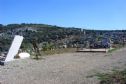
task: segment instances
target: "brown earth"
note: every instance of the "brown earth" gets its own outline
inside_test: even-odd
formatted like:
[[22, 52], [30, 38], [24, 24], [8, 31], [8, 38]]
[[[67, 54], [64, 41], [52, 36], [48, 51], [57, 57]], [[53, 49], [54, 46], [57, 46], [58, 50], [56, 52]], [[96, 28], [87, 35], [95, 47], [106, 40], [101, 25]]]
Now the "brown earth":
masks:
[[10, 62], [6, 63], [5, 66], [0, 66], [0, 83], [3, 84], [98, 84], [99, 80], [95, 77], [86, 77], [97, 73], [98, 72], [108, 72], [112, 70], [113, 69], [124, 69], [126, 65], [126, 48], [124, 48], [119, 50], [118, 50], [111, 53], [94, 53], [78, 52], [72, 53], [58, 54], [50, 56], [45, 56], [43, 57], [44, 59], [36, 61], [36, 60], [31, 59], [27, 59], [17, 60]]

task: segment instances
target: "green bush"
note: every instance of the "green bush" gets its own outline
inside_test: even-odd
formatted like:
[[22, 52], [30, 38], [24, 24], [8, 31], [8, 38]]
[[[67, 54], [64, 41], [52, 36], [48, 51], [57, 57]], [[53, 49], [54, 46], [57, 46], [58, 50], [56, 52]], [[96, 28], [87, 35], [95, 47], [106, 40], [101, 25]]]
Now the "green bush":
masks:
[[96, 75], [100, 81], [100, 84], [126, 84], [126, 69], [122, 71], [118, 71], [116, 70], [111, 73], [105, 73], [107, 74], [103, 73], [99, 73]]
[[50, 50], [54, 48], [54, 45], [50, 43], [46, 43], [42, 46], [42, 50], [45, 51]]

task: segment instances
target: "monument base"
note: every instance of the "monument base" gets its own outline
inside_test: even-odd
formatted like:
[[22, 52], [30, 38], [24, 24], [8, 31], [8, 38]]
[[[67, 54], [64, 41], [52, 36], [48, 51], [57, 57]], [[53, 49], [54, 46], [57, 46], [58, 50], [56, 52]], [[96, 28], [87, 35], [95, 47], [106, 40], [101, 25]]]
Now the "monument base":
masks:
[[4, 62], [0, 61], [0, 65], [3, 66], [4, 66]]

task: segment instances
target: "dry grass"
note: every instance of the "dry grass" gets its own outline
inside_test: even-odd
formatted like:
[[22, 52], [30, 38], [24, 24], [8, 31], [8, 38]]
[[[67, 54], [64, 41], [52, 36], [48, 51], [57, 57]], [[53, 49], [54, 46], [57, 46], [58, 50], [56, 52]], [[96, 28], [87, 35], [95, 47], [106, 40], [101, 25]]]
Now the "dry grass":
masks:
[[76, 48], [64, 48], [62, 49], [57, 49], [53, 50], [41, 51], [42, 56], [45, 55], [49, 55], [58, 54], [65, 53], [76, 52]]

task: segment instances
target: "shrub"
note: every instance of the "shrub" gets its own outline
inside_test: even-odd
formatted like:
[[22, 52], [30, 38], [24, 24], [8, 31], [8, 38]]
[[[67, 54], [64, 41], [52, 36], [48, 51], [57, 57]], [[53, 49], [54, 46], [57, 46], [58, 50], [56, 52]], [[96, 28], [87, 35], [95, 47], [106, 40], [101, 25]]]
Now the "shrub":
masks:
[[95, 76], [98, 76], [98, 79], [100, 79], [100, 84], [126, 84], [126, 69], [122, 71], [118, 71], [116, 70], [111, 73], [105, 73], [107, 74], [103, 73], [101, 73], [103, 74], [99, 73]]

